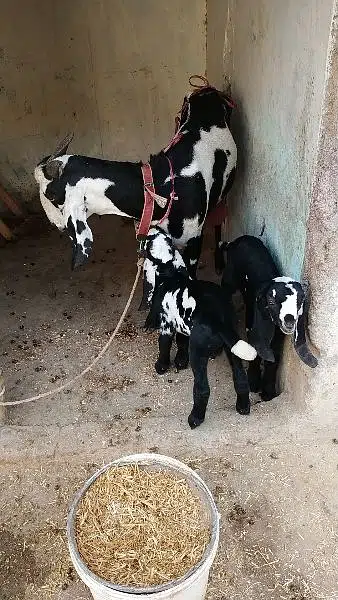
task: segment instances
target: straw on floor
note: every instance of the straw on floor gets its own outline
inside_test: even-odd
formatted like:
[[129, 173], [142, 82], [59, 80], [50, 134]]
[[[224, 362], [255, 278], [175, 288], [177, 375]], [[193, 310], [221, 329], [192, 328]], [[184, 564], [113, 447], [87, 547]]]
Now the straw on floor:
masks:
[[151, 471], [136, 465], [109, 468], [89, 488], [79, 504], [76, 522], [76, 537], [78, 549], [82, 559], [93, 573], [110, 582], [119, 585], [142, 587], [154, 586], [179, 578], [199, 562], [210, 539], [210, 525], [197, 493], [181, 478], [170, 472], [161, 470]]

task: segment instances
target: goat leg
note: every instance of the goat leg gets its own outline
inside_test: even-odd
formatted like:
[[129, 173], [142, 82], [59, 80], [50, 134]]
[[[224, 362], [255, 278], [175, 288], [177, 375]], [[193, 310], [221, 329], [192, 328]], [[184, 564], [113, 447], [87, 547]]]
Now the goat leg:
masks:
[[187, 243], [183, 252], [183, 259], [186, 265], [189, 275], [193, 278], [195, 278], [198, 264], [200, 257], [202, 246], [203, 240], [203, 236], [202, 231], [199, 235], [193, 238], [189, 239]]
[[225, 265], [222, 246], [222, 225], [215, 225], [215, 245], [214, 260], [215, 270], [218, 275], [222, 275]]
[[159, 355], [158, 359], [155, 364], [155, 369], [158, 374], [163, 374], [169, 369], [170, 365], [170, 354], [173, 338], [173, 334], [163, 334], [161, 333], [158, 340], [159, 346]]
[[225, 350], [232, 370], [234, 387], [237, 394], [236, 409], [237, 412], [242, 415], [246, 415], [250, 414], [250, 406], [249, 387], [247, 375], [241, 359], [236, 356], [229, 351], [229, 349], [225, 347]]
[[280, 329], [276, 327], [274, 336], [271, 343], [271, 347], [275, 357], [275, 362], [273, 363], [265, 361], [264, 362], [261, 391], [260, 395], [263, 401], [269, 401], [278, 396], [280, 392], [277, 391], [276, 386], [277, 373], [282, 351], [284, 336]]
[[178, 350], [174, 360], [175, 368], [176, 366], [177, 371], [182, 370], [187, 368], [189, 363], [189, 337], [180, 333], [176, 333], [176, 342]]
[[190, 361], [194, 376], [193, 397], [193, 408], [188, 418], [188, 422], [191, 429], [198, 427], [204, 420], [207, 406], [210, 394], [210, 388], [208, 382], [207, 371], [208, 357], [199, 355], [198, 348], [195, 348], [190, 338]]
[[263, 401], [269, 401], [278, 396], [280, 394], [276, 390], [276, 383], [277, 371], [278, 363], [270, 363], [264, 360], [264, 370], [262, 380], [262, 390], [260, 394]]
[[261, 359], [258, 355], [255, 360], [249, 363], [248, 372], [248, 376], [249, 388], [251, 392], [256, 393], [261, 392], [261, 381], [262, 377], [261, 372]]

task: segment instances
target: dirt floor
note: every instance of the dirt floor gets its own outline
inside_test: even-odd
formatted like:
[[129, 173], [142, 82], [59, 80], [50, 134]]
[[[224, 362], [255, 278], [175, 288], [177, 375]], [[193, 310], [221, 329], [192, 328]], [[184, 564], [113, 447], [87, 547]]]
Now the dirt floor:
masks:
[[[121, 334], [94, 371], [78, 385], [53, 398], [10, 409], [7, 424], [0, 428], [0, 600], [86, 600], [91, 596], [78, 579], [69, 561], [65, 537], [67, 508], [75, 492], [88, 476], [104, 463], [126, 453], [150, 451], [171, 455], [185, 461], [199, 472], [213, 491], [221, 516], [221, 542], [208, 589], [207, 600], [332, 600], [338, 598], [337, 567], [337, 513], [338, 437], [337, 424], [330, 413], [314, 418], [299, 399], [283, 394], [271, 403], [258, 403], [254, 396], [251, 415], [243, 418], [235, 413], [235, 397], [228, 366], [223, 356], [211, 361], [209, 370], [212, 395], [205, 423], [193, 433], [186, 424], [192, 401], [192, 375], [190, 370], [177, 374], [173, 370], [159, 378], [153, 368], [157, 352], [157, 336], [141, 331], [144, 314], [137, 311], [141, 288]], [[48, 389], [74, 375], [89, 362], [103, 345], [119, 318], [135, 274], [135, 243], [133, 226], [124, 224], [116, 217], [93, 218], [94, 250], [90, 263], [77, 273], [70, 270], [71, 249], [69, 240], [38, 219], [17, 243], [1, 248], [0, 282], [1, 367], [6, 378], [7, 399], [17, 399]], [[212, 251], [207, 242], [198, 276], [205, 278], [212, 263]]]

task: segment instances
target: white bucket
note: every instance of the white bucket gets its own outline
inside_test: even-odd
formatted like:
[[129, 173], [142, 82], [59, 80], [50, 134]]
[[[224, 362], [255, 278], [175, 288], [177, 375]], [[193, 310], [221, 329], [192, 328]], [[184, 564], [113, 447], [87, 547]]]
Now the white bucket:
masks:
[[[199, 476], [191, 469], [179, 461], [168, 457], [156, 454], [135, 454], [115, 460], [94, 474], [77, 494], [69, 511], [67, 526], [67, 534], [70, 553], [74, 566], [80, 578], [89, 588], [95, 600], [141, 600], [145, 598], [153, 600], [204, 600], [208, 581], [209, 571], [216, 555], [219, 539], [219, 514], [210, 490]], [[140, 588], [114, 585], [102, 579], [91, 572], [81, 558], [77, 549], [75, 531], [75, 522], [78, 505], [80, 500], [92, 483], [105, 471], [111, 467], [126, 465], [130, 463], [153, 467], [159, 467], [183, 476], [196, 490], [199, 494], [202, 502], [209, 515], [211, 528], [211, 539], [200, 562], [186, 573], [182, 578], [156, 587]]]

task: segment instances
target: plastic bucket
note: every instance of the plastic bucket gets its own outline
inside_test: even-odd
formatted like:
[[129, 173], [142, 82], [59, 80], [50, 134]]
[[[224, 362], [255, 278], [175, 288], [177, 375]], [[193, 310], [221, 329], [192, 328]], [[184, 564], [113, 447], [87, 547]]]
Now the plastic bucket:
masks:
[[[95, 600], [141, 600], [145, 597], [149, 600], [203, 600], [205, 596], [210, 568], [216, 555], [219, 539], [219, 514], [210, 490], [199, 476], [191, 469], [179, 461], [162, 455], [154, 454], [137, 454], [124, 457], [113, 461], [97, 472], [86, 482], [84, 486], [76, 495], [69, 512], [67, 526], [67, 535], [70, 554], [75, 568], [80, 578], [89, 588]], [[138, 588], [114, 585], [102, 579], [89, 570], [81, 558], [77, 549], [75, 531], [75, 522], [78, 505], [80, 500], [92, 483], [105, 471], [111, 467], [126, 465], [131, 463], [154, 468], [161, 468], [183, 476], [186, 480], [198, 493], [210, 520], [211, 532], [210, 541], [201, 560], [195, 567], [191, 569], [181, 578], [163, 585], [145, 588]]]

